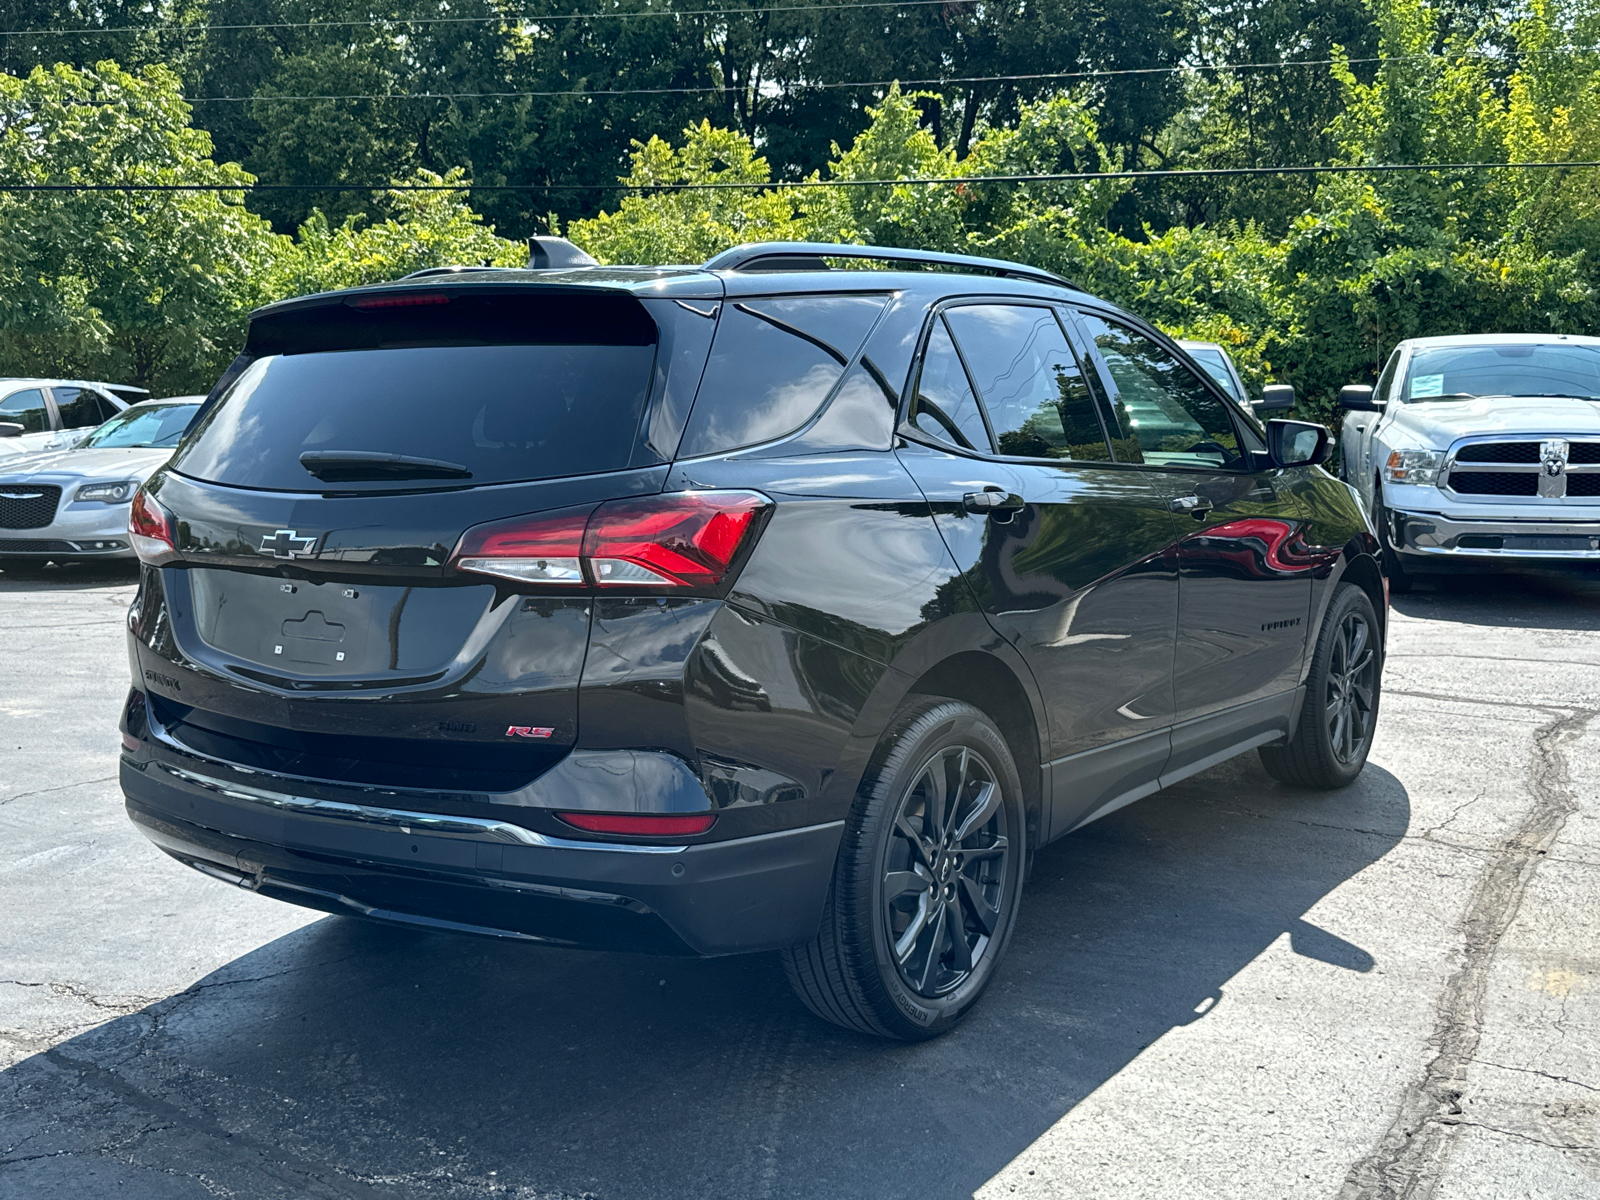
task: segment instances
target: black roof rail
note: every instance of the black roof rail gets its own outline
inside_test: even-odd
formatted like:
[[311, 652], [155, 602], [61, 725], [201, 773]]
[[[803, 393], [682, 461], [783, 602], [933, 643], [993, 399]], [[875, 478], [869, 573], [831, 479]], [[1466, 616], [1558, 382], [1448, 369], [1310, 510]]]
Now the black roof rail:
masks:
[[1083, 291], [1081, 287], [1061, 276], [1036, 268], [1003, 260], [967, 255], [884, 247], [802, 242], [766, 242], [741, 245], [722, 252], [707, 261], [701, 269], [752, 272], [828, 270], [826, 259], [860, 259], [925, 266], [949, 267], [1004, 277], [1028, 280]]

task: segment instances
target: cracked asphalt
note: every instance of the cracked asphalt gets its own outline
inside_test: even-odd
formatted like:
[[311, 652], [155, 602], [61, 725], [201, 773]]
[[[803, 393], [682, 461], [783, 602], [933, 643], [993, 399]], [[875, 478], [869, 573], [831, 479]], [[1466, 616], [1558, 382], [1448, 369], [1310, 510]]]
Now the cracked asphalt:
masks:
[[7, 646], [0, 660], [0, 1197], [517, 1197], [521, 1200], [763, 1198], [1301, 1197], [1573, 1200], [1600, 1196], [1600, 618], [1600, 579], [1531, 575], [1454, 580], [1396, 599], [1377, 748], [1356, 787], [1326, 796], [1284, 789], [1246, 757], [1120, 812], [1041, 852], [1006, 966], [985, 1001], [955, 1035], [913, 1048], [870, 1041], [817, 1022], [793, 1002], [771, 957], [690, 962], [583, 953], [403, 931], [291, 908], [192, 873], [154, 850], [125, 820], [115, 779], [116, 713], [128, 682], [121, 627], [133, 574], [112, 568], [0, 580]]

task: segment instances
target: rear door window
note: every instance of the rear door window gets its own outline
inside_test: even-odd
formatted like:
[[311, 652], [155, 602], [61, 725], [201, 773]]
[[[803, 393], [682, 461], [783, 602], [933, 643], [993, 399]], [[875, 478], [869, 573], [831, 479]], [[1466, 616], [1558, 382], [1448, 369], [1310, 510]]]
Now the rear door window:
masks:
[[826, 401], [887, 303], [887, 294], [738, 299], [724, 304], [707, 366], [679, 452], [681, 458], [717, 453], [766, 442], [793, 433], [811, 419]]
[[22, 424], [24, 433], [36, 433], [47, 432], [51, 429], [49, 413], [44, 394], [41, 389], [25, 389], [12, 393], [0, 402], [0, 422]]
[[964, 305], [945, 312], [992, 425], [1000, 455], [1085, 461], [1108, 461], [1111, 455], [1079, 362], [1051, 308], [1020, 305]]
[[943, 317], [937, 317], [927, 346], [910, 412], [910, 420], [920, 430], [941, 441], [960, 448], [985, 453], [993, 453], [992, 443], [974, 392]]
[[63, 428], [76, 429], [97, 426], [115, 415], [118, 410], [107, 400], [91, 389], [56, 387], [53, 391]]
[[[618, 470], [660, 460], [643, 448], [641, 431], [655, 353], [655, 326], [632, 299], [560, 295], [461, 305], [463, 312], [432, 313], [420, 303], [395, 312], [351, 313], [345, 305], [292, 313], [264, 329], [252, 328], [250, 346], [279, 351], [257, 358], [206, 412], [172, 465], [185, 475], [232, 485], [276, 490], [319, 491], [327, 486], [300, 461], [306, 452], [335, 457], [342, 452], [424, 460], [460, 467], [472, 485], [543, 479]], [[382, 479], [362, 478], [359, 486], [388, 486]]]

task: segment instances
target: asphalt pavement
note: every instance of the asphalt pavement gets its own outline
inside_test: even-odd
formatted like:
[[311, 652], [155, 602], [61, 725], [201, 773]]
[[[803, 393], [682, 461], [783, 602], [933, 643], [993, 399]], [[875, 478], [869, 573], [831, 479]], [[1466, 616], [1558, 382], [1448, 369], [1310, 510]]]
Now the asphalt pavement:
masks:
[[1360, 782], [1338, 794], [1302, 793], [1274, 783], [1250, 755], [1126, 809], [1040, 852], [1009, 956], [989, 994], [957, 1033], [916, 1047], [869, 1040], [815, 1021], [790, 996], [772, 956], [692, 962], [571, 951], [401, 930], [295, 909], [191, 872], [152, 848], [127, 822], [116, 782], [116, 713], [128, 686], [123, 623], [133, 572], [103, 567], [0, 582], [0, 1198], [514, 1197], [537, 1200], [1249, 1197], [1592, 1198], [1600, 1195], [1600, 664], [1600, 581], [1527, 575], [1451, 581], [1396, 599], [1377, 747]]

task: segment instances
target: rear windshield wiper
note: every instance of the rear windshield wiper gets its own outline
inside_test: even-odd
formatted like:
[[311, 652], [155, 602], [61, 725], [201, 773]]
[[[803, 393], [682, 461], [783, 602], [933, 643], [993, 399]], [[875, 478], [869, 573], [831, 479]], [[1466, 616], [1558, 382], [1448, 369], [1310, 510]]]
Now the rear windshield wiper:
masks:
[[355, 451], [308, 451], [299, 455], [299, 462], [308, 472], [327, 482], [416, 479], [467, 479], [472, 477], [471, 471], [462, 465], [440, 460], [377, 452]]

